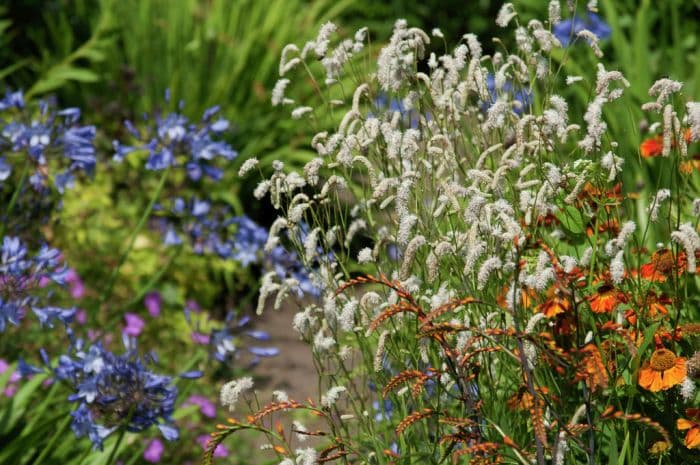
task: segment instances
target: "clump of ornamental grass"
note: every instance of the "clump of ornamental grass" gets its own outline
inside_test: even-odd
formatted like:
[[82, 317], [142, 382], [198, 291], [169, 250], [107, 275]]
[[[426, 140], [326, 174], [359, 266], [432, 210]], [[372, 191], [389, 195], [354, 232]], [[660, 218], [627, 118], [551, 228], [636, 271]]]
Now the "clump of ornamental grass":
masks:
[[[244, 420], [220, 426], [210, 442], [210, 452], [232, 432], [244, 429], [264, 431], [281, 464], [340, 463], [605, 463], [613, 458], [630, 462], [679, 463], [697, 457], [698, 324], [697, 260], [700, 256], [698, 170], [691, 153], [700, 136], [698, 103], [688, 102], [681, 82], [661, 78], [649, 91], [651, 101], [643, 106], [659, 135], [640, 145], [642, 157], [659, 156], [664, 164], [652, 192], [621, 184], [621, 173], [647, 160], [617, 151], [618, 145], [603, 116], [603, 107], [626, 114], [617, 104], [632, 79], [600, 63], [584, 76], [566, 76], [561, 60], [561, 7], [553, 0], [548, 20], [522, 23], [512, 4], [503, 5], [496, 23], [514, 37], [512, 50], [495, 38], [496, 52], [487, 56], [478, 37], [467, 33], [450, 49], [438, 29], [430, 35], [399, 20], [389, 41], [370, 62], [366, 29], [338, 42], [334, 24], [324, 25], [315, 41], [284, 48], [272, 104], [289, 106], [292, 117], [316, 121], [341, 116], [336, 131], [317, 133], [310, 143], [319, 155], [300, 172], [286, 171], [280, 162], [271, 178], [259, 183], [257, 197], [268, 196], [280, 215], [272, 227], [270, 243], [288, 240], [295, 246], [322, 293], [319, 299], [307, 302], [294, 319], [294, 328], [313, 351], [323, 395], [319, 403], [279, 398]], [[309, 107], [283, 91], [295, 72], [310, 81], [325, 105]], [[604, 45], [586, 25], [594, 22], [570, 23], [566, 46], [588, 47], [600, 59]], [[281, 423], [281, 412], [308, 409], [327, 427], [320, 429]], [[581, 86], [591, 97], [584, 115], [569, 114], [567, 100], [572, 86]], [[262, 285], [260, 301], [288, 292], [287, 283], [267, 277]], [[302, 444], [311, 435], [320, 441]]]

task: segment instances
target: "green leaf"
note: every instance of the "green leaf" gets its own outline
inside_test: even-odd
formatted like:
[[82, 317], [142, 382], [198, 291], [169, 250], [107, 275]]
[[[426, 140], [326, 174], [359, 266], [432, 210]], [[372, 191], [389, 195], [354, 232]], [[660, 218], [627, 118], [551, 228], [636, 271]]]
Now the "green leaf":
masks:
[[9, 412], [6, 412], [3, 418], [0, 422], [0, 434], [6, 433], [13, 429], [18, 421], [27, 413], [26, 410], [30, 402], [32, 396], [35, 392], [47, 378], [47, 375], [36, 375], [33, 378], [21, 385], [10, 401]]
[[560, 213], [557, 215], [557, 219], [561, 222], [562, 226], [570, 233], [574, 235], [579, 235], [584, 233], [586, 224], [585, 218], [579, 209], [573, 206], [567, 205], [560, 209]]
[[36, 83], [27, 93], [27, 95], [34, 95], [46, 93], [61, 87], [70, 81], [74, 81], [78, 82], [87, 83], [95, 82], [99, 80], [98, 76], [92, 71], [82, 68], [77, 68], [67, 65], [60, 65], [53, 68], [48, 72], [47, 76]]

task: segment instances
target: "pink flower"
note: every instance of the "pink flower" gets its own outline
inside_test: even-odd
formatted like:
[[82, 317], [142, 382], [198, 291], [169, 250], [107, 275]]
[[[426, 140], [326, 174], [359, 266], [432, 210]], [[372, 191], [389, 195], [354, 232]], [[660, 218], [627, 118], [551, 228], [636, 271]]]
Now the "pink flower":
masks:
[[74, 269], [69, 269], [65, 280], [69, 283], [70, 288], [70, 292], [73, 298], [78, 299], [82, 298], [85, 294], [85, 288], [83, 282], [77, 273]]
[[164, 445], [160, 439], [157, 438], [150, 441], [145, 450], [143, 456], [145, 460], [151, 463], [156, 463], [160, 461], [164, 451]]
[[85, 310], [81, 309], [77, 309], [75, 317], [77, 323], [84, 325], [87, 321], [87, 314]]
[[210, 340], [210, 339], [209, 335], [193, 331], [191, 334], [192, 340], [197, 344], [205, 345], [209, 344]]
[[202, 414], [207, 417], [212, 418], [216, 416], [216, 408], [215, 404], [205, 397], [198, 395], [191, 395], [184, 404], [191, 404], [198, 405]]
[[[216, 457], [227, 457], [229, 453], [227, 449], [223, 444], [219, 444], [214, 451], [213, 456]], [[197, 443], [199, 443], [202, 448], [206, 450], [207, 446], [207, 443], [211, 436], [206, 435], [202, 435], [197, 438]]]
[[[11, 374], [11, 375], [5, 388], [3, 392], [6, 397], [12, 397], [16, 393], [17, 389], [16, 383], [21, 379], [20, 374], [16, 371]], [[7, 371], [10, 365], [3, 359], [0, 359], [0, 375]]]
[[147, 293], [144, 299], [144, 304], [148, 311], [150, 315], [154, 318], [158, 317], [160, 314], [162, 302], [162, 298], [160, 293], [156, 291]]
[[141, 317], [134, 313], [127, 312], [124, 316], [126, 323], [123, 333], [129, 336], [139, 336], [141, 333], [145, 325], [145, 323]]
[[189, 299], [186, 303], [186, 307], [187, 309], [196, 313], [200, 313], [201, 312], [201, 308], [197, 302], [193, 299]]

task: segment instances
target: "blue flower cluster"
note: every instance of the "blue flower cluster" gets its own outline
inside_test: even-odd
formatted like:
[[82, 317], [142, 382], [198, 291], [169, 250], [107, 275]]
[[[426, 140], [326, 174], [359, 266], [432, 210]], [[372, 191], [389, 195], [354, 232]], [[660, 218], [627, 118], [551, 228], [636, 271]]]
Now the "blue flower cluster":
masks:
[[498, 100], [499, 93], [506, 94], [512, 97], [513, 100], [519, 102], [520, 107], [513, 109], [516, 113], [520, 114], [524, 108], [528, 107], [533, 102], [532, 92], [526, 87], [516, 87], [511, 81], [506, 81], [503, 85], [500, 90], [496, 89], [495, 74], [488, 74], [486, 81], [487, 88], [490, 96], [490, 101], [486, 102], [482, 105], [482, 109], [485, 111], [494, 103]]
[[[118, 162], [123, 161], [126, 156], [137, 151], [147, 151], [148, 157], [145, 166], [148, 170], [159, 171], [171, 167], [183, 167], [191, 181], [198, 181], [204, 176], [218, 182], [223, 176], [223, 171], [214, 164], [214, 159], [221, 158], [230, 162], [238, 155], [227, 143], [213, 139], [228, 129], [230, 123], [222, 117], [214, 119], [219, 110], [218, 106], [206, 110], [199, 124], [192, 123], [183, 115], [175, 112], [162, 116], [158, 114], [152, 115], [155, 125], [143, 133], [136, 128], [132, 122], [125, 121], [125, 128], [135, 140], [136, 145], [124, 145], [117, 140], [113, 141], [114, 155], [113, 159]], [[170, 99], [166, 92], [166, 102]], [[148, 115], [143, 118], [148, 121]]]
[[268, 231], [246, 216], [232, 216], [230, 208], [192, 196], [188, 201], [178, 196], [172, 201], [169, 210], [159, 207], [158, 212], [162, 215], [158, 220], [165, 245], [180, 245], [183, 241], [183, 237], [187, 238], [194, 252], [199, 254], [214, 253], [221, 258], [235, 260], [245, 267], [256, 265], [274, 270], [280, 278], [295, 278], [299, 283], [299, 295], [305, 294], [318, 295], [319, 291], [317, 286], [313, 285], [308, 274], [299, 260], [297, 254], [289, 251], [282, 246], [277, 246], [269, 253], [264, 253], [264, 246], [268, 238]]
[[[158, 221], [165, 245], [180, 245], [185, 237], [195, 253], [200, 254], [213, 253], [224, 259], [235, 259], [246, 265], [257, 261], [258, 242], [253, 243], [261, 233], [255, 229], [256, 225], [246, 217], [237, 217], [232, 215], [230, 207], [191, 196], [188, 201], [179, 196], [170, 201], [170, 208], [166, 210], [160, 205], [156, 212], [161, 215]], [[267, 236], [262, 229], [263, 243]]]
[[[237, 347], [236, 343], [245, 336], [255, 341], [270, 341], [270, 335], [265, 331], [249, 329], [249, 325], [251, 321], [251, 316], [236, 317], [234, 312], [228, 312], [224, 323], [221, 328], [211, 330], [209, 334], [200, 334], [199, 321], [193, 323], [190, 308], [185, 307], [185, 317], [187, 321], [193, 328], [192, 336], [194, 341], [201, 344], [209, 345], [213, 357], [220, 362], [225, 362], [241, 353], [242, 346]], [[277, 356], [280, 352], [277, 347], [250, 345], [244, 349], [253, 356], [251, 366], [259, 363], [260, 359]]]
[[600, 16], [588, 10], [586, 18], [575, 15], [573, 18], [562, 21], [553, 26], [552, 32], [561, 43], [565, 47], [577, 39], [577, 34], [585, 29], [589, 30], [600, 39], [605, 39], [611, 36], [612, 31], [609, 25], [604, 22]]
[[87, 436], [92, 441], [94, 448], [102, 448], [103, 440], [116, 429], [122, 427], [131, 432], [140, 432], [156, 425], [167, 440], [176, 440], [180, 434], [173, 424], [172, 416], [178, 391], [171, 377], [157, 374], [149, 370], [148, 365], [154, 362], [154, 356], [142, 359], [134, 349], [128, 349], [122, 354], [117, 356], [98, 343], [84, 349], [82, 340], [78, 340], [73, 343], [72, 354], [61, 356], [54, 370], [56, 378], [71, 384], [75, 392], [69, 396], [69, 400], [78, 403], [72, 414], [72, 428], [77, 437]]
[[[292, 278], [299, 282], [297, 292], [298, 296], [309, 295], [315, 297], [319, 297], [321, 293], [320, 287], [313, 282], [307, 270], [301, 262], [296, 252], [288, 250], [282, 246], [276, 246], [265, 258], [265, 262], [266, 266], [274, 270], [280, 279]], [[327, 258], [332, 259], [332, 257]]]
[[[377, 109], [377, 113], [382, 114], [386, 112], [391, 112], [391, 114], [398, 112], [401, 116], [401, 121], [404, 127], [416, 129], [419, 125], [420, 121], [420, 113], [415, 109], [407, 111], [402, 100], [396, 98], [389, 100], [389, 98], [386, 94], [382, 93], [374, 99], [374, 104]], [[375, 117], [374, 113], [370, 112], [367, 117]], [[432, 117], [427, 112], [425, 115], [428, 120]]]
[[[53, 177], [53, 183], [60, 194], [74, 185], [76, 172], [84, 172], [92, 176], [96, 163], [94, 140], [96, 131], [94, 126], [79, 126], [80, 110], [76, 108], [70, 108], [58, 111], [46, 101], [39, 102], [38, 114], [35, 118], [25, 104], [22, 92], [8, 92], [0, 102], [0, 150], [3, 154], [0, 158], [0, 189], [5, 185], [19, 165], [31, 163], [35, 170], [29, 177], [30, 184], [37, 193], [45, 194], [49, 192], [49, 179]], [[9, 158], [4, 155], [10, 151]], [[13, 154], [21, 155], [16, 158]]]
[[[65, 308], [41, 305], [40, 289], [48, 285], [52, 282], [62, 286], [66, 284], [69, 269], [62, 263], [60, 252], [45, 245], [33, 256], [29, 254], [26, 245], [17, 237], [4, 236], [0, 259], [0, 333], [4, 331], [8, 323], [18, 326], [27, 309], [31, 309], [37, 316], [43, 326], [52, 327], [57, 320], [67, 325], [74, 319], [76, 308]], [[51, 293], [47, 291], [46, 296], [50, 297]]]

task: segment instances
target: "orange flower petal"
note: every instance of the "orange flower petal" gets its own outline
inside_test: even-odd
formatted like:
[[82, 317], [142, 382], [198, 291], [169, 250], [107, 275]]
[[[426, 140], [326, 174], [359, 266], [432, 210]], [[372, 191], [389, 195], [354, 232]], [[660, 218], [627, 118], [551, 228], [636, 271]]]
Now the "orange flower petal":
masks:
[[700, 426], [691, 429], [687, 434], [685, 440], [685, 444], [687, 448], [700, 448]]
[[686, 430], [692, 428], [694, 425], [694, 423], [686, 419], [682, 418], [681, 418], [677, 420], [677, 429], [680, 430]]

